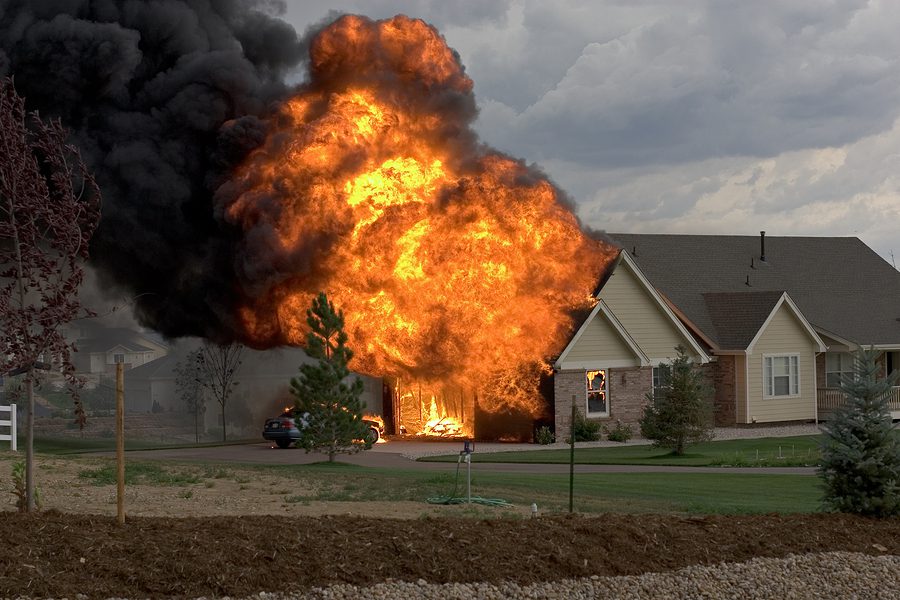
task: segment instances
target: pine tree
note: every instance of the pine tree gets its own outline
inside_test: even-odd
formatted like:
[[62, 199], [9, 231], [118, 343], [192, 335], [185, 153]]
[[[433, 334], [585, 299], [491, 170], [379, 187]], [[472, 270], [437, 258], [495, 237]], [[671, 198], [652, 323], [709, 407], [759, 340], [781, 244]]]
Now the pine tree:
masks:
[[641, 436], [653, 441], [653, 446], [671, 449], [674, 455], [683, 455], [687, 444], [712, 440], [712, 407], [710, 399], [710, 389], [702, 372], [689, 358], [684, 347], [679, 346], [675, 349], [679, 354], [669, 365], [661, 364], [660, 369], [667, 373], [666, 381], [651, 394], [646, 395], [649, 402], [645, 407], [640, 422]]
[[877, 379], [881, 369], [877, 361], [877, 352], [870, 349], [859, 351], [854, 358], [854, 376], [843, 381], [840, 386], [847, 398], [846, 403], [836, 410], [832, 418], [823, 429], [822, 462], [818, 471], [823, 480], [825, 491], [824, 504], [827, 510], [881, 517], [900, 515], [900, 443], [893, 429], [888, 404], [891, 388], [897, 377]]
[[303, 434], [296, 444], [308, 451], [322, 451], [328, 454], [329, 462], [333, 462], [337, 453], [353, 453], [372, 446], [368, 438], [368, 428], [362, 419], [363, 404], [360, 398], [364, 385], [358, 376], [348, 383], [350, 373], [348, 364], [354, 354], [346, 345], [348, 337], [344, 330], [343, 311], [337, 311], [323, 291], [313, 300], [311, 309], [307, 310], [307, 320], [310, 330], [307, 336], [306, 353], [319, 362], [300, 365], [300, 376], [291, 380], [291, 391], [294, 396], [297, 413], [305, 422]]

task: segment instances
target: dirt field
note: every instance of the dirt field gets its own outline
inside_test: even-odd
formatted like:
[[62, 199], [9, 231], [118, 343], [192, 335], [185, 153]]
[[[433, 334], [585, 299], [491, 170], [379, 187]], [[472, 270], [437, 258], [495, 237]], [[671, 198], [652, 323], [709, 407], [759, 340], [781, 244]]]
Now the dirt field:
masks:
[[56, 457], [40, 461], [39, 478], [46, 511], [32, 516], [13, 512], [9, 458], [0, 462], [0, 476], [6, 501], [0, 527], [0, 597], [31, 596], [73, 597], [78, 593], [93, 597], [248, 596], [263, 591], [284, 592], [337, 583], [369, 584], [389, 580], [442, 582], [495, 581], [535, 582], [593, 575], [633, 574], [670, 570], [690, 565], [837, 550], [900, 555], [900, 520], [876, 521], [837, 515], [722, 517], [687, 517], [656, 515], [616, 515], [531, 518], [518, 511], [484, 513], [497, 518], [473, 518], [464, 507], [429, 507], [420, 503], [284, 503], [283, 482], [265, 475], [215, 479], [214, 486], [130, 486], [126, 503], [128, 519], [123, 528], [115, 524], [115, 486], [96, 486], [77, 476], [86, 464]]

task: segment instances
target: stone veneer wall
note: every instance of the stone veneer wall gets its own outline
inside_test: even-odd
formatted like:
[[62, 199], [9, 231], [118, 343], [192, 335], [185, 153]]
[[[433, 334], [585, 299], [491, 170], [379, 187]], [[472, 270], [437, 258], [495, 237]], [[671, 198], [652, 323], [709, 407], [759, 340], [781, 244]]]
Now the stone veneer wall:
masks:
[[[636, 435], [639, 429], [638, 423], [646, 400], [646, 394], [652, 390], [652, 367], [634, 367], [632, 368], [610, 368], [607, 382], [610, 407], [610, 416], [601, 418], [591, 419], [607, 424], [619, 420], [624, 424], [632, 425]], [[576, 396], [577, 409], [583, 414], [586, 408], [586, 396], [585, 369], [558, 371], [554, 375], [555, 421], [555, 433], [557, 441], [563, 441], [571, 435], [572, 395]]]

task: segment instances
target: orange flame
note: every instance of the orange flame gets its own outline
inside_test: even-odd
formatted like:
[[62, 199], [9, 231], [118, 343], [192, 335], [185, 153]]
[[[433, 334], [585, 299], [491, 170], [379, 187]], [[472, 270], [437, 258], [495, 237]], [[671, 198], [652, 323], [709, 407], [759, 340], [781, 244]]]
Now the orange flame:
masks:
[[[424, 382], [430, 390], [452, 385], [476, 390], [481, 411], [517, 410], [541, 414], [533, 385], [501, 385], [499, 389], [481, 389], [491, 378], [511, 376], [521, 364], [534, 364], [561, 350], [572, 330], [572, 312], [590, 308], [592, 287], [614, 255], [611, 247], [587, 237], [553, 185], [531, 167], [479, 145], [470, 127], [476, 113], [471, 83], [454, 53], [432, 26], [401, 16], [379, 22], [347, 15], [321, 31], [311, 43], [310, 82], [281, 109], [277, 125], [220, 196], [225, 217], [244, 232], [244, 289], [252, 300], [239, 312], [249, 342], [262, 346], [280, 343], [302, 344], [306, 333], [305, 312], [313, 295], [323, 289], [344, 312], [356, 371]], [[471, 434], [471, 425], [444, 410], [435, 399], [432, 430], [449, 428]]]

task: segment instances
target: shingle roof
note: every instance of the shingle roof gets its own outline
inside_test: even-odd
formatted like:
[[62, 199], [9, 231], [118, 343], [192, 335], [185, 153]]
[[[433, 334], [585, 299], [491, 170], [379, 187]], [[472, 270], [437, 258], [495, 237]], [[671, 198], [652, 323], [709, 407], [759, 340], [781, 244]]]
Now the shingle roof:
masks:
[[714, 338], [722, 350], [735, 350], [746, 349], [768, 317], [783, 294], [781, 291], [765, 291], [761, 292], [732, 292], [706, 293], [702, 295], [714, 330]]
[[900, 345], [900, 273], [856, 237], [766, 237], [766, 262], [760, 261], [760, 238], [756, 236], [724, 236], [645, 234], [608, 234], [629, 253], [653, 285], [710, 338], [718, 339], [716, 322], [722, 319], [718, 312], [726, 298], [715, 298], [712, 313], [704, 295], [749, 292], [787, 292], [806, 318], [814, 327], [862, 345]]
[[130, 352], [149, 352], [153, 349], [140, 343], [145, 340], [145, 334], [126, 328], [98, 328], [91, 332], [91, 336], [77, 341], [77, 346], [80, 352], [92, 353], [97, 352], [107, 352], [119, 346]]
[[127, 377], [129, 381], [136, 379], [171, 379], [175, 377], [174, 371], [179, 359], [176, 354], [171, 353], [133, 368], [128, 371]]

